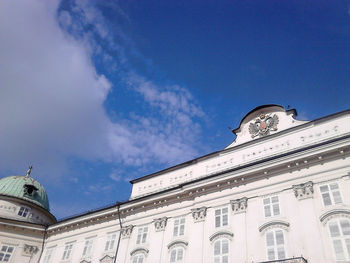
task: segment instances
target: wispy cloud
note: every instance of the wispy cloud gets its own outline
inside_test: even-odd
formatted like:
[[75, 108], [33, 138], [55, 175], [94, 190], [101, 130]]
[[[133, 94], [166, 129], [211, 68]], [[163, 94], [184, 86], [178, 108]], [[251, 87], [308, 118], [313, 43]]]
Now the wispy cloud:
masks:
[[[1, 161], [0, 172], [4, 174], [22, 169], [29, 163], [35, 163], [37, 175], [58, 178], [67, 173], [68, 161], [71, 157], [94, 161], [101, 160], [105, 162], [137, 167], [147, 164], [174, 164], [197, 155], [195, 143], [201, 131], [200, 118], [204, 118], [204, 113], [187, 88], [177, 85], [165, 85], [137, 72], [130, 61], [131, 54], [150, 66], [138, 51], [131, 40], [121, 27], [113, 27], [113, 32], [103, 16], [94, 6], [84, 1], [71, 2], [69, 8], [63, 9], [58, 1], [2, 1], [0, 11], [0, 33], [2, 37], [2, 47], [0, 51], [0, 78], [2, 82], [0, 98], [0, 136]], [[117, 91], [121, 89], [126, 89], [141, 99], [142, 111], [126, 112], [113, 120], [106, 114], [105, 103], [111, 90]], [[117, 5], [113, 5], [120, 19], [129, 20], [127, 16]], [[110, 80], [108, 74], [101, 73], [102, 69], [119, 79], [118, 86]], [[111, 173], [108, 179], [118, 181], [123, 174]], [[124, 110], [115, 105], [115, 112]], [[99, 69], [96, 64], [102, 65]]]

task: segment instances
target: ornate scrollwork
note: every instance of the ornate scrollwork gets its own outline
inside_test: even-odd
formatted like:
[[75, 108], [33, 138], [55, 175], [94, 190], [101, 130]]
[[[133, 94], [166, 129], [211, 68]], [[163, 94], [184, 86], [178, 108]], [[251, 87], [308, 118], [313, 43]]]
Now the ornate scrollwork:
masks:
[[207, 207], [201, 207], [199, 208], [191, 209], [192, 215], [194, 219], [194, 222], [197, 222], [204, 221], [206, 216]]
[[164, 231], [167, 224], [167, 219], [169, 218], [165, 217], [161, 217], [163, 218], [154, 219], [154, 224], [156, 231]]
[[293, 185], [293, 190], [295, 195], [299, 200], [313, 197], [314, 190], [313, 187], [313, 182], [311, 181], [305, 183], [297, 185]]
[[130, 225], [122, 227], [121, 232], [123, 238], [130, 238], [131, 235], [134, 227], [133, 225]]
[[248, 202], [247, 204], [247, 202], [248, 198], [244, 197], [239, 199], [233, 200], [230, 201], [233, 212], [236, 213], [246, 212]]

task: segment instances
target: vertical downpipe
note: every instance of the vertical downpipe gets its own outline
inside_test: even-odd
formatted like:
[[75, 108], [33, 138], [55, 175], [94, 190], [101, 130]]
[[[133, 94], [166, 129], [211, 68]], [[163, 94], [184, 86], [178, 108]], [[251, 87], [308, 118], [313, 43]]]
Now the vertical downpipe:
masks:
[[122, 231], [122, 225], [120, 215], [120, 205], [118, 202], [117, 205], [118, 216], [120, 228], [120, 232], [119, 236], [116, 250], [114, 258], [114, 263], [116, 263], [116, 260], [118, 253], [120, 242]]

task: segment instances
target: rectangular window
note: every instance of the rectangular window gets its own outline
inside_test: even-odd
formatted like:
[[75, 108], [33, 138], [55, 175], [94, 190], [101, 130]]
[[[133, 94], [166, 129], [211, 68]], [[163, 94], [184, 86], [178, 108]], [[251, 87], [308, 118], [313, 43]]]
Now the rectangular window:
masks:
[[105, 251], [109, 251], [113, 249], [114, 247], [116, 237], [116, 233], [112, 233], [108, 235], [107, 238], [105, 246]]
[[148, 228], [149, 227], [140, 227], [138, 230], [138, 232], [136, 244], [141, 244], [146, 243]]
[[280, 215], [279, 200], [278, 196], [272, 196], [274, 197], [270, 197], [263, 199], [264, 211], [265, 217], [270, 217]]
[[14, 249], [14, 246], [6, 245], [2, 245], [0, 252], [0, 262], [9, 262], [13, 253]]
[[46, 251], [44, 258], [43, 263], [50, 263], [50, 259], [51, 260], [54, 248], [48, 248]]
[[66, 260], [70, 259], [73, 247], [73, 244], [66, 244], [64, 250], [63, 257], [62, 255], [62, 260]]
[[174, 221], [174, 225], [173, 236], [175, 237], [179, 236], [183, 236], [184, 235], [185, 223], [185, 218], [178, 218], [180, 219], [175, 219]]
[[93, 239], [89, 239], [85, 240], [85, 243], [83, 251], [83, 257], [86, 256], [87, 256], [91, 255], [93, 243]]
[[285, 252], [284, 243], [284, 238], [283, 231], [279, 229], [275, 230], [272, 230], [266, 233], [266, 239], [267, 259], [270, 260], [284, 259], [286, 257]]
[[19, 216], [26, 217], [28, 215], [29, 211], [29, 209], [24, 207], [21, 207], [18, 213]]
[[324, 206], [328, 206], [342, 203], [342, 199], [340, 193], [339, 187], [337, 183], [333, 183], [329, 184], [320, 186], [320, 190], [322, 197], [324, 205]]
[[215, 227], [220, 227], [229, 225], [228, 224], [228, 208], [226, 207], [227, 208], [216, 209], [215, 212]]

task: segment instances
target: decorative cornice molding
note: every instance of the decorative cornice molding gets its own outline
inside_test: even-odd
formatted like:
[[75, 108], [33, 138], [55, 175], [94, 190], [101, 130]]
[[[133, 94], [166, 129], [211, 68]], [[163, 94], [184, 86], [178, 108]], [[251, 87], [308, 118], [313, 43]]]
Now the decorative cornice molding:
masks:
[[221, 230], [223, 231], [219, 231], [213, 234], [209, 237], [210, 242], [211, 242], [217, 239], [217, 238], [224, 237], [225, 237], [231, 240], [234, 235], [232, 232], [225, 230]]
[[197, 208], [191, 209], [191, 212], [195, 223], [198, 222], [204, 221], [206, 217], [206, 215], [207, 207], [199, 207], [201, 208]]
[[171, 242], [167, 245], [168, 249], [170, 249], [175, 246], [179, 245], [185, 247], [189, 246], [188, 245], [188, 242], [181, 240], [176, 240]]
[[167, 224], [167, 219], [169, 218], [165, 217], [160, 218], [156, 219], [153, 220], [155, 228], [155, 229], [157, 232], [160, 231], [164, 231]]
[[334, 209], [333, 209], [324, 213], [320, 216], [320, 221], [324, 224], [325, 224], [330, 220], [337, 217], [343, 217], [350, 218], [350, 211], [349, 209], [345, 209], [338, 208]]
[[131, 235], [134, 227], [134, 225], [130, 225], [122, 227], [121, 232], [123, 238], [130, 238]]
[[292, 187], [295, 195], [298, 200], [304, 200], [302, 199], [312, 198], [313, 196], [314, 191], [313, 187], [313, 183], [312, 181], [308, 181], [308, 182], [297, 185], [293, 185]]
[[131, 257], [132, 256], [138, 253], [142, 253], [146, 255], [145, 256], [149, 253], [149, 250], [145, 248], [141, 247], [140, 247], [133, 249], [130, 253]]
[[270, 221], [264, 224], [259, 227], [259, 232], [262, 233], [269, 229], [279, 227], [283, 229], [288, 230], [288, 229], [290, 225], [288, 222], [280, 220], [272, 220], [274, 221]]
[[239, 199], [233, 200], [230, 201], [230, 202], [232, 209], [235, 214], [246, 212], [247, 206], [248, 202], [247, 204], [248, 198], [246, 197], [244, 197]]

